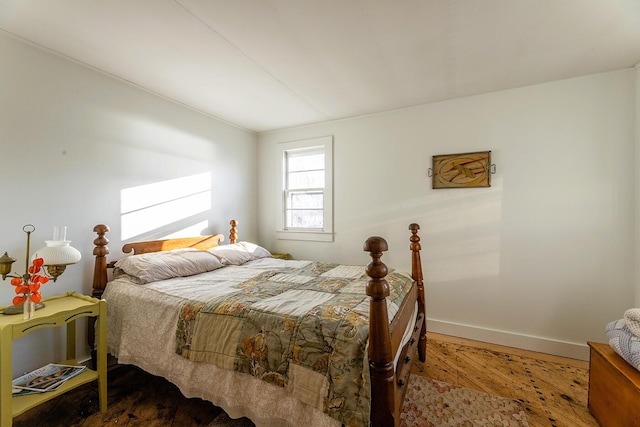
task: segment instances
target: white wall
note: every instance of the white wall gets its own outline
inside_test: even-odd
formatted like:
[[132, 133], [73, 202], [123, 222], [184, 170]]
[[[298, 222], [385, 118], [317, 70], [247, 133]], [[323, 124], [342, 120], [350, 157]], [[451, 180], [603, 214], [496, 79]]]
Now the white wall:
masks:
[[[635, 87], [636, 71], [622, 71], [420, 106], [374, 115], [263, 134], [259, 138], [259, 220], [260, 242], [275, 251], [290, 252], [295, 258], [362, 263], [369, 261], [361, 246], [369, 235], [381, 235], [388, 240], [391, 249], [382, 259], [390, 266], [409, 270], [408, 223], [420, 223], [430, 330], [578, 358], [588, 358], [586, 340], [604, 341], [604, 326], [619, 317], [634, 301]], [[276, 143], [334, 134], [334, 179], [335, 243], [316, 243], [275, 240], [276, 163]], [[432, 155], [492, 150], [492, 160], [498, 167], [490, 188], [433, 190], [427, 174]]]
[[[255, 213], [257, 202], [255, 165], [257, 161], [257, 136], [159, 98], [135, 87], [0, 34], [0, 138], [2, 165], [0, 169], [0, 195], [3, 206], [0, 224], [0, 255], [5, 251], [19, 260], [14, 265], [14, 271], [24, 272], [25, 234], [21, 231], [24, 224], [31, 223], [37, 228], [32, 237], [32, 250], [42, 247], [56, 225], [66, 225], [73, 246], [81, 251], [83, 259], [79, 265], [70, 266], [56, 283], [49, 282], [41, 290], [45, 296], [63, 293], [70, 290], [90, 294], [93, 265], [93, 226], [99, 223], [109, 224], [110, 253], [116, 255], [122, 246], [120, 231], [120, 191], [127, 188], [208, 172], [212, 174], [211, 209], [165, 229], [170, 232], [192, 222], [208, 221], [207, 232], [221, 232], [228, 236], [230, 218], [238, 218], [242, 237], [248, 240], [257, 240], [257, 224]], [[63, 349], [62, 331], [43, 330], [19, 340], [14, 344], [14, 373], [22, 372], [61, 358]], [[14, 289], [7, 280], [0, 283], [0, 305], [11, 304]], [[84, 329], [78, 331], [79, 354], [81, 358], [88, 354]]]

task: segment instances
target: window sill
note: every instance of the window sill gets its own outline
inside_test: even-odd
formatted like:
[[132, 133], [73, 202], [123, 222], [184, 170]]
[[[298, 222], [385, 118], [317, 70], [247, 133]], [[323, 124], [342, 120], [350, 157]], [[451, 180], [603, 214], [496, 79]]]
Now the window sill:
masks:
[[332, 232], [292, 231], [285, 231], [281, 230], [276, 232], [276, 238], [279, 240], [291, 240], [306, 241], [329, 242], [333, 242], [334, 233]]

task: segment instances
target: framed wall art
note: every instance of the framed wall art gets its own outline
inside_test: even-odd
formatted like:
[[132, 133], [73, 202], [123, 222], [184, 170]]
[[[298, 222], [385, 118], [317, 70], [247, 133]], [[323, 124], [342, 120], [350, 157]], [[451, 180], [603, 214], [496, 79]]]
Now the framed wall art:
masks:
[[491, 167], [491, 151], [440, 155], [434, 155], [432, 158], [432, 167], [431, 172], [433, 189], [458, 188], [483, 187], [490, 187]]

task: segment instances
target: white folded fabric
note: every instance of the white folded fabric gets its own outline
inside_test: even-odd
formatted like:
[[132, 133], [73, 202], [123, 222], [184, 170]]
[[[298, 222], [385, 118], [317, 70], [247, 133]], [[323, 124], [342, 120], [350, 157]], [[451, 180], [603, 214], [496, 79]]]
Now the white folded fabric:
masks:
[[635, 336], [640, 337], [640, 308], [633, 308], [627, 310], [624, 315], [624, 318], [628, 328]]

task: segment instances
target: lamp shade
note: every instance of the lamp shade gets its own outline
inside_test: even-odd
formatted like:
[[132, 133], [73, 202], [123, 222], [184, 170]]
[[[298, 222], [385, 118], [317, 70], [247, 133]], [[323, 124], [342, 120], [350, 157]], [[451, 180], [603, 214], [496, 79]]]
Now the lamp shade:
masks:
[[51, 241], [45, 241], [47, 246], [44, 247], [35, 252], [34, 258], [44, 258], [44, 266], [55, 265], [64, 265], [75, 264], [81, 260], [81, 253], [70, 245], [70, 241], [64, 240], [55, 240]]

